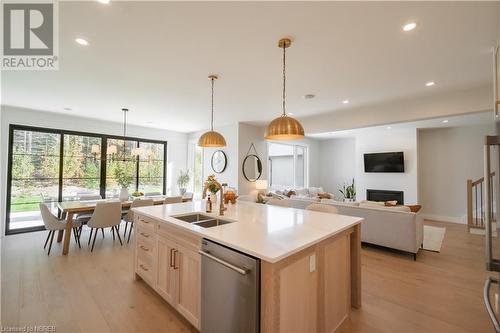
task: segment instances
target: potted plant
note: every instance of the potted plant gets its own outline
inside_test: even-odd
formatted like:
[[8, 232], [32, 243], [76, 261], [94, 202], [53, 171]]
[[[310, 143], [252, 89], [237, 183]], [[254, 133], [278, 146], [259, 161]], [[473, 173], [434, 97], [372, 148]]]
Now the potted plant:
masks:
[[355, 200], [356, 192], [354, 182], [354, 178], [351, 185], [344, 185], [341, 189], [340, 187], [339, 191], [344, 197], [344, 201], [347, 202], [352, 202]]
[[118, 164], [114, 170], [117, 183], [121, 186], [120, 194], [119, 197], [120, 201], [127, 201], [129, 198], [128, 187], [132, 184], [133, 180], [133, 178], [129, 172], [128, 171], [126, 165], [122, 165], [122, 163], [118, 163]]
[[177, 183], [179, 190], [180, 195], [184, 195], [185, 194], [187, 189], [186, 188], [188, 185], [190, 180], [189, 171], [190, 170], [186, 170], [184, 173], [181, 169], [180, 172], [180, 174], [177, 180]]

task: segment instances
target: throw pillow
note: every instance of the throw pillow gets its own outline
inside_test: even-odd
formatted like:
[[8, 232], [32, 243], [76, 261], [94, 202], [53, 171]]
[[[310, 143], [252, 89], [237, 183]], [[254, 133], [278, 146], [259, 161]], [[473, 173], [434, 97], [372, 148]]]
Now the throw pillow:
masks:
[[296, 195], [296, 192], [291, 190], [287, 192], [286, 195], [286, 196], [290, 198], [292, 195]]
[[410, 208], [410, 211], [414, 213], [416, 213], [420, 210], [422, 206], [417, 204], [413, 205], [406, 205], [406, 207]]
[[328, 193], [325, 192], [321, 193], [322, 192], [318, 193], [318, 197], [321, 199], [331, 199], [331, 195]]
[[374, 205], [381, 206], [385, 206], [385, 202], [381, 201], [380, 202], [378, 201], [373, 201], [366, 200], [362, 201], [363, 204]]
[[297, 189], [294, 191], [296, 195], [301, 196], [307, 196], [309, 194], [309, 190], [305, 188], [301, 189]]
[[396, 201], [398, 200], [394, 200], [390, 201], [386, 201], [385, 203], [385, 206], [396, 206], [398, 202]]

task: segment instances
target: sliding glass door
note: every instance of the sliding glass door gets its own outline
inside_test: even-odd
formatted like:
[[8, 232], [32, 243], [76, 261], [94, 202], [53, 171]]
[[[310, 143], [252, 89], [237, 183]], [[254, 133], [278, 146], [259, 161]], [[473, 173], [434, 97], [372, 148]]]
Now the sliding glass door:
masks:
[[166, 186], [165, 178], [166, 170], [166, 142], [109, 136], [100, 134], [84, 133], [11, 125], [10, 130], [7, 195], [6, 234], [10, 234], [44, 229], [39, 209], [39, 203], [46, 203], [54, 214], [58, 215], [57, 202], [76, 200], [85, 195], [100, 195], [106, 198], [117, 198], [121, 187], [117, 180], [123, 173], [130, 179], [129, 194], [138, 191], [157, 194], [165, 194]]
[[60, 135], [38, 131], [20, 130], [14, 130], [11, 134], [10, 177], [9, 185], [10, 189], [9, 205], [7, 208], [9, 212], [8, 218], [8, 230], [31, 229], [43, 226], [39, 210], [39, 203], [46, 203], [54, 213], [56, 209], [55, 204], [58, 200], [59, 187], [60, 149]]

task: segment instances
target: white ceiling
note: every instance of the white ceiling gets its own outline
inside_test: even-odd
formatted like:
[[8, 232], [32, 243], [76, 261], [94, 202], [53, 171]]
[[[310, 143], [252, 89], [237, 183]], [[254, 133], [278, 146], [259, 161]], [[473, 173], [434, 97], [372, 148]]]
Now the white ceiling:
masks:
[[388, 131], [404, 128], [425, 129], [472, 126], [479, 125], [493, 124], [493, 112], [475, 112], [477, 113], [466, 114], [449, 117], [440, 117], [429, 119], [425, 119], [417, 121], [399, 123], [389, 124], [382, 126], [378, 126], [361, 128], [319, 133], [312, 133], [307, 135], [308, 137], [321, 140], [325, 140], [337, 138], [350, 138], [354, 137], [358, 134], [367, 131], [376, 133], [376, 132], [381, 130]]
[[[193, 3], [151, 2], [114, 2], [107, 5], [91, 2], [60, 2], [60, 71], [8, 71], [2, 73], [2, 104], [11, 105], [109, 120], [121, 121], [121, 107], [130, 107], [130, 123], [188, 132], [207, 128], [209, 123], [210, 88], [207, 77], [211, 72], [220, 74], [215, 93], [216, 127], [242, 121], [267, 121], [280, 114], [281, 102], [281, 51], [277, 46], [278, 39], [289, 35], [295, 41], [287, 53], [288, 73], [287, 91], [289, 111], [299, 118], [321, 113], [369, 105], [410, 96], [448, 91], [488, 83], [491, 79], [491, 48], [496, 39], [498, 11], [498, 3], [426, 2], [344, 3], [320, 2], [311, 3], [283, 2], [266, 3], [202, 2]], [[414, 19], [419, 27], [408, 33], [402, 32], [401, 25]], [[73, 42], [75, 37], [85, 37], [90, 44], [86, 48]], [[311, 93], [317, 96], [312, 100], [304, 100], [300, 96]], [[425, 81], [437, 81], [434, 87], [425, 87]], [[341, 104], [344, 99], [352, 101], [347, 105]]]

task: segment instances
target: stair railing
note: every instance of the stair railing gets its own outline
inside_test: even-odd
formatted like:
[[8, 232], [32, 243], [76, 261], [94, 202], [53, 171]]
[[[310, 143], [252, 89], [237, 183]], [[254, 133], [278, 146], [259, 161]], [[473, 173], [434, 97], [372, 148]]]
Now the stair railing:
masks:
[[[484, 192], [485, 188], [484, 176], [474, 181], [470, 179], [467, 182], [467, 219], [468, 231], [470, 228], [485, 229], [485, 197]], [[494, 193], [492, 185], [491, 190], [490, 201], [490, 207], [495, 207], [494, 202], [495, 193]], [[494, 182], [495, 172], [490, 172], [490, 184], [495, 184]], [[494, 211], [492, 208], [490, 217], [491, 221], [495, 221]]]

